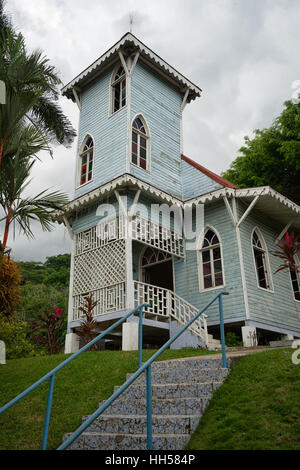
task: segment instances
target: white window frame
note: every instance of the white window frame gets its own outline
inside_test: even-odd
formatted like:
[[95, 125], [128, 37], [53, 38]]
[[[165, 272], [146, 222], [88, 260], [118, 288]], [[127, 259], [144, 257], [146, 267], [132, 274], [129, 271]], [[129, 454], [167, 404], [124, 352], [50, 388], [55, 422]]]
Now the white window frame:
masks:
[[[300, 303], [300, 300], [296, 299], [295, 296], [295, 291], [294, 291], [292, 279], [291, 275], [291, 271], [289, 268], [289, 277], [291, 285], [293, 296], [294, 301]], [[294, 257], [296, 266], [300, 266], [299, 258], [297, 254], [295, 254]], [[299, 288], [300, 290], [300, 273], [298, 272], [296, 272], [297, 279]]]
[[[114, 115], [126, 107], [128, 99], [128, 77], [126, 71], [121, 63], [122, 62], [118, 62], [116, 66], [114, 68], [111, 76], [110, 85], [110, 111], [109, 115], [111, 116]], [[125, 91], [125, 105], [121, 105], [118, 110], [114, 110], [115, 94], [115, 85], [124, 80], [125, 79], [126, 80]], [[123, 75], [116, 80], [115, 81], [115, 76], [117, 72], [120, 67], [122, 67], [124, 71], [124, 75]], [[122, 104], [122, 100], [120, 100], [120, 104]]]
[[[92, 182], [94, 178], [95, 158], [95, 140], [91, 134], [87, 133], [84, 138], [78, 152], [77, 164], [76, 189], [79, 189]], [[84, 155], [90, 151], [90, 149], [84, 152], [83, 151], [85, 145], [88, 138], [91, 138], [93, 142], [93, 146], [91, 147], [93, 150], [93, 160], [92, 175], [91, 180], [87, 180], [85, 183], [81, 184], [81, 177], [82, 159], [83, 155]], [[88, 171], [87, 174], [88, 176]]]
[[[265, 292], [274, 293], [273, 282], [272, 278], [269, 258], [267, 246], [264, 238], [259, 228], [257, 226], [252, 229], [251, 235], [251, 246], [254, 266], [257, 283], [257, 287]], [[254, 253], [254, 248], [261, 251], [263, 254], [264, 266], [264, 270], [268, 287], [265, 288], [259, 285], [258, 269], [257, 268], [256, 261]], [[262, 248], [254, 246], [253, 242], [253, 238], [254, 232], [256, 232], [260, 241]]]
[[[150, 134], [149, 127], [146, 120], [143, 115], [140, 113], [136, 115], [135, 115], [131, 122], [131, 132], [130, 159], [130, 164], [144, 171], [150, 172], [151, 168], [151, 157], [150, 159], [151, 151], [151, 139]], [[140, 136], [141, 136], [146, 139], [146, 168], [143, 168], [138, 164], [140, 160], [140, 154], [139, 156], [140, 146]], [[138, 135], [137, 149], [137, 153], [138, 163], [136, 164], [132, 162], [132, 135], [133, 131], [137, 133]], [[137, 129], [132, 127], [134, 122], [138, 117], [143, 123], [144, 129], [145, 127], [146, 134], [144, 134]]]
[[[210, 226], [206, 226], [202, 232], [201, 236], [199, 238], [197, 254], [198, 273], [199, 283], [199, 292], [207, 292], [222, 288], [224, 288], [226, 284], [225, 277], [224, 263], [223, 250], [221, 238], [218, 232], [214, 227]], [[203, 260], [202, 252], [207, 251], [212, 251], [215, 247], [220, 247], [221, 260], [222, 272], [223, 284], [217, 286], [213, 286], [205, 289], [204, 283]], [[205, 236], [208, 230], [212, 230], [218, 238], [219, 242], [218, 244], [209, 246], [209, 247], [202, 248]], [[213, 282], [215, 282], [214, 274], [214, 270], [212, 268], [212, 274]], [[210, 255], [210, 263], [214, 264], [213, 263]]]

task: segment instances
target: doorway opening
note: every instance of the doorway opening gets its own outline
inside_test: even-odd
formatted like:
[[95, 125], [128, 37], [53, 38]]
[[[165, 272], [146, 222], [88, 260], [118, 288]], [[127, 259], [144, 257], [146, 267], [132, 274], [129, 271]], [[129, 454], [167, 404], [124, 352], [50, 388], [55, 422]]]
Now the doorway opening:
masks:
[[161, 251], [151, 247], [147, 247], [141, 254], [140, 263], [140, 277], [142, 282], [160, 287], [174, 291], [173, 274], [173, 262], [172, 255]]

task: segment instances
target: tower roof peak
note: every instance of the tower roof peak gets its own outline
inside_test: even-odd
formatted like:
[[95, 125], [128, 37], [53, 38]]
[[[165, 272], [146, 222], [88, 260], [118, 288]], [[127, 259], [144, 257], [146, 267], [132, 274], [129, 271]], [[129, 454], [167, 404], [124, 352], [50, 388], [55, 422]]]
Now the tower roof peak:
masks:
[[175, 86], [179, 88], [180, 92], [185, 93], [188, 89], [187, 103], [201, 95], [201, 89], [190, 81], [144, 44], [131, 32], [127, 32], [122, 36], [120, 40], [116, 43], [88, 67], [62, 88], [62, 94], [74, 101], [73, 89], [74, 87], [77, 91], [81, 89], [98, 76], [109, 66], [113, 63], [119, 60], [119, 51], [129, 57], [139, 51], [139, 59], [157, 71], [161, 75]]

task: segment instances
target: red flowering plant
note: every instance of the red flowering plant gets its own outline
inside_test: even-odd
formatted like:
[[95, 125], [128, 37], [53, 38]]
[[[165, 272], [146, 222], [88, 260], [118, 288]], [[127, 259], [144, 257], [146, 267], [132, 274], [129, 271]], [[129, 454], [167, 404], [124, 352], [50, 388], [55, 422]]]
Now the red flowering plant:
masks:
[[31, 326], [33, 329], [33, 337], [36, 344], [43, 346], [49, 355], [59, 353], [63, 345], [63, 340], [62, 329], [65, 323], [65, 318], [64, 311], [61, 307], [57, 306], [54, 310], [45, 311], [44, 314], [38, 316], [36, 320], [31, 322]]
[[[93, 319], [93, 311], [99, 301], [94, 301], [92, 293], [88, 296], [84, 297], [85, 303], [83, 306], [79, 307], [79, 311], [83, 313], [85, 317], [81, 322], [80, 327], [76, 328], [75, 332], [82, 340], [85, 345], [94, 339], [99, 333], [97, 330], [98, 326], [97, 322]], [[90, 350], [94, 350], [98, 349], [97, 343], [90, 348]]]
[[282, 259], [284, 261], [275, 272], [276, 273], [282, 270], [287, 269], [300, 273], [300, 269], [295, 260], [295, 256], [297, 252], [300, 248], [300, 235], [296, 236], [293, 231], [290, 235], [287, 231], [284, 240], [277, 240], [277, 243], [281, 250], [274, 251], [270, 251], [271, 254]]

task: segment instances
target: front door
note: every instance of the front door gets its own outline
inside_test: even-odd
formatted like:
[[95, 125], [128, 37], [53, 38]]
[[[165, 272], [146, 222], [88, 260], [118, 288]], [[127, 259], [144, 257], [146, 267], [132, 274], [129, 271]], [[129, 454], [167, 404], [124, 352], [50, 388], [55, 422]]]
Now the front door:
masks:
[[154, 248], [148, 247], [142, 252], [141, 259], [141, 278], [142, 282], [160, 287], [171, 290], [174, 290], [173, 281], [173, 264], [172, 255], [158, 250]]

